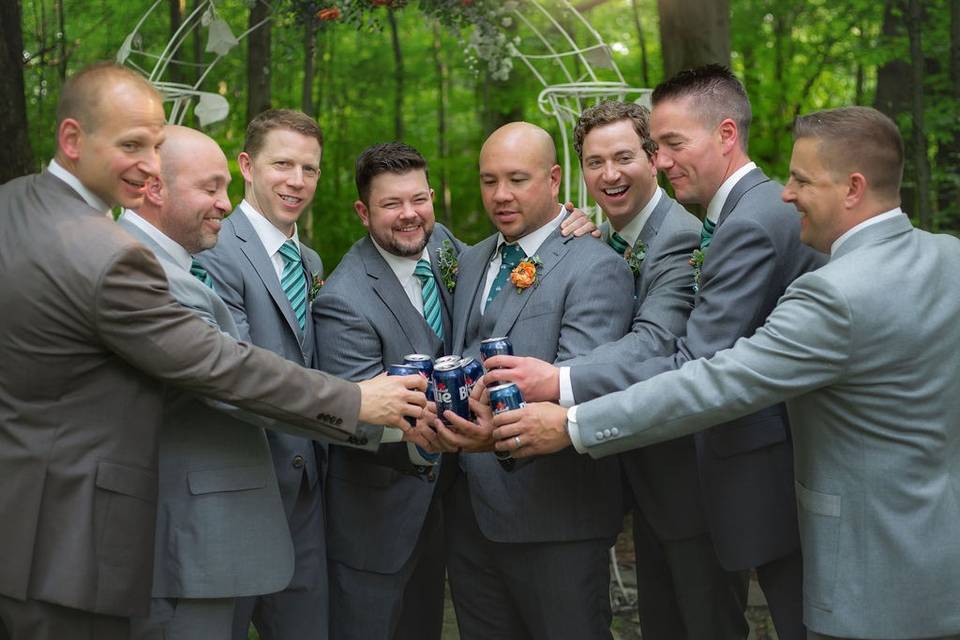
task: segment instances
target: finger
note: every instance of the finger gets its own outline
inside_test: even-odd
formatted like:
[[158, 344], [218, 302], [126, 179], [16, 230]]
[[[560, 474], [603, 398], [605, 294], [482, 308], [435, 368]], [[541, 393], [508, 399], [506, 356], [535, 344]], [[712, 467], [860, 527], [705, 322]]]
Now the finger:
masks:
[[516, 410], [507, 411], [494, 415], [492, 421], [495, 429], [500, 427], [519, 422], [526, 414], [524, 409], [518, 409]]
[[419, 391], [415, 391], [407, 390], [402, 397], [408, 404], [416, 405], [418, 408], [417, 417], [421, 414], [427, 402], [425, 394]]
[[393, 377], [401, 382], [407, 389], [416, 390], [421, 392], [425, 392], [427, 388], [427, 379], [418, 374], [410, 374], [412, 375], [400, 376], [395, 376]]
[[501, 368], [493, 369], [484, 374], [482, 379], [486, 388], [488, 388], [511, 381], [517, 377], [512, 373], [513, 369]]
[[601, 238], [602, 237], [602, 233], [600, 229], [599, 228], [595, 229], [591, 232], [592, 236], [596, 238]]
[[470, 409], [476, 415], [485, 419], [490, 419], [492, 416], [492, 410], [489, 404], [483, 402], [477, 398], [470, 397], [468, 401]]
[[484, 367], [488, 373], [493, 369], [504, 368], [510, 368], [518, 366], [522, 362], [522, 357], [518, 356], [502, 355], [497, 355], [491, 357], [484, 361]]

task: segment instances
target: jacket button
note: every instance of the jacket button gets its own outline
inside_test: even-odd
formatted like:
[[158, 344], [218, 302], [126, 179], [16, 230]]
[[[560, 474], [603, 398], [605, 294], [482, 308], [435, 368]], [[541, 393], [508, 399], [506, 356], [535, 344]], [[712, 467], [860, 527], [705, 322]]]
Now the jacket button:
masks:
[[368, 443], [368, 439], [365, 437], [361, 437], [359, 441], [359, 443], [361, 446], [369, 444]]
[[304, 460], [303, 456], [299, 455], [295, 455], [292, 460], [292, 466], [297, 469], [303, 468], [304, 464]]
[[610, 429], [605, 429], [603, 432], [604, 438], [608, 438], [611, 436], [611, 432]]
[[618, 436], [619, 434], [619, 429], [615, 427], [611, 429], [611, 435], [614, 436]]
[[598, 440], [602, 440], [604, 437], [604, 436], [603, 432], [599, 431], [598, 430], [595, 434], [595, 436]]

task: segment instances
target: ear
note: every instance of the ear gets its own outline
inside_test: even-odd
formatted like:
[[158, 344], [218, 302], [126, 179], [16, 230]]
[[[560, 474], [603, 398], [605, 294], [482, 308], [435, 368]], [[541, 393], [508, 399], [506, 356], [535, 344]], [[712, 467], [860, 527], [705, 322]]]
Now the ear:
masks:
[[147, 179], [146, 188], [144, 193], [146, 200], [156, 207], [162, 207], [165, 199], [165, 191], [161, 180], [156, 177], [151, 177]]
[[354, 204], [354, 208], [364, 227], [369, 228], [369, 211], [367, 207], [361, 200], [357, 200]]
[[864, 199], [866, 195], [868, 184], [866, 177], [861, 173], [852, 173], [847, 177], [846, 192], [844, 196], [844, 204], [848, 209], [853, 208], [860, 204]]
[[736, 124], [731, 118], [725, 118], [718, 126], [717, 130], [719, 134], [722, 152], [726, 154], [732, 151], [739, 143], [739, 132]]
[[80, 124], [76, 119], [70, 118], [66, 118], [61, 123], [58, 129], [58, 146], [69, 160], [76, 162], [81, 155], [82, 143], [84, 137], [84, 133]]
[[549, 176], [550, 178], [550, 185], [555, 197], [559, 194], [559, 190], [561, 181], [562, 171], [559, 165], [556, 164], [551, 167]]
[[253, 161], [250, 155], [246, 152], [241, 152], [238, 157], [238, 164], [245, 183], [252, 183], [253, 179]]
[[435, 193], [434, 189], [430, 188], [429, 190], [431, 202], [435, 202]]

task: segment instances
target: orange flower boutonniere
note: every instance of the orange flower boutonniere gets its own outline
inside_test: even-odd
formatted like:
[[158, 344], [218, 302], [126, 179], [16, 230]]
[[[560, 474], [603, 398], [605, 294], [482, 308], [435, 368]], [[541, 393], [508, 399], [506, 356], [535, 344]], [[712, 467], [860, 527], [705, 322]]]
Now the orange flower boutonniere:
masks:
[[518, 294], [529, 287], [537, 284], [538, 267], [542, 266], [542, 262], [537, 255], [523, 259], [513, 270], [510, 275], [510, 281], [516, 288]]

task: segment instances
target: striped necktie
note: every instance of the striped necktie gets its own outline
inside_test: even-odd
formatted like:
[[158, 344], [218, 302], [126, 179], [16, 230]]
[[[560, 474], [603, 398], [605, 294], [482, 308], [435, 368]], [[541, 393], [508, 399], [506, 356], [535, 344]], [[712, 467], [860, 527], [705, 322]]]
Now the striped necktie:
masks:
[[417, 262], [414, 274], [420, 281], [422, 290], [423, 316], [429, 326], [439, 338], [443, 340], [443, 329], [440, 297], [435, 278], [429, 262], [423, 258]]
[[608, 238], [607, 242], [618, 254], [623, 255], [629, 246], [625, 239], [617, 232], [612, 232]]
[[489, 305], [496, 297], [506, 283], [510, 273], [526, 256], [524, 250], [517, 244], [509, 244], [503, 243], [500, 248], [502, 260], [499, 271], [492, 285], [486, 300], [486, 305]]
[[278, 250], [284, 260], [284, 265], [280, 279], [282, 289], [289, 300], [296, 316], [301, 330], [305, 329], [305, 323], [307, 307], [306, 301], [307, 295], [307, 284], [298, 247], [292, 239], [288, 239]]
[[716, 222], [712, 221], [708, 218], [705, 217], [703, 223], [703, 227], [701, 231], [700, 242], [700, 247], [701, 251], [705, 250], [710, 245], [716, 226]]
[[190, 273], [198, 279], [202, 283], [208, 287], [214, 289], [213, 279], [204, 267], [200, 263], [200, 262], [193, 257], [190, 268]]

